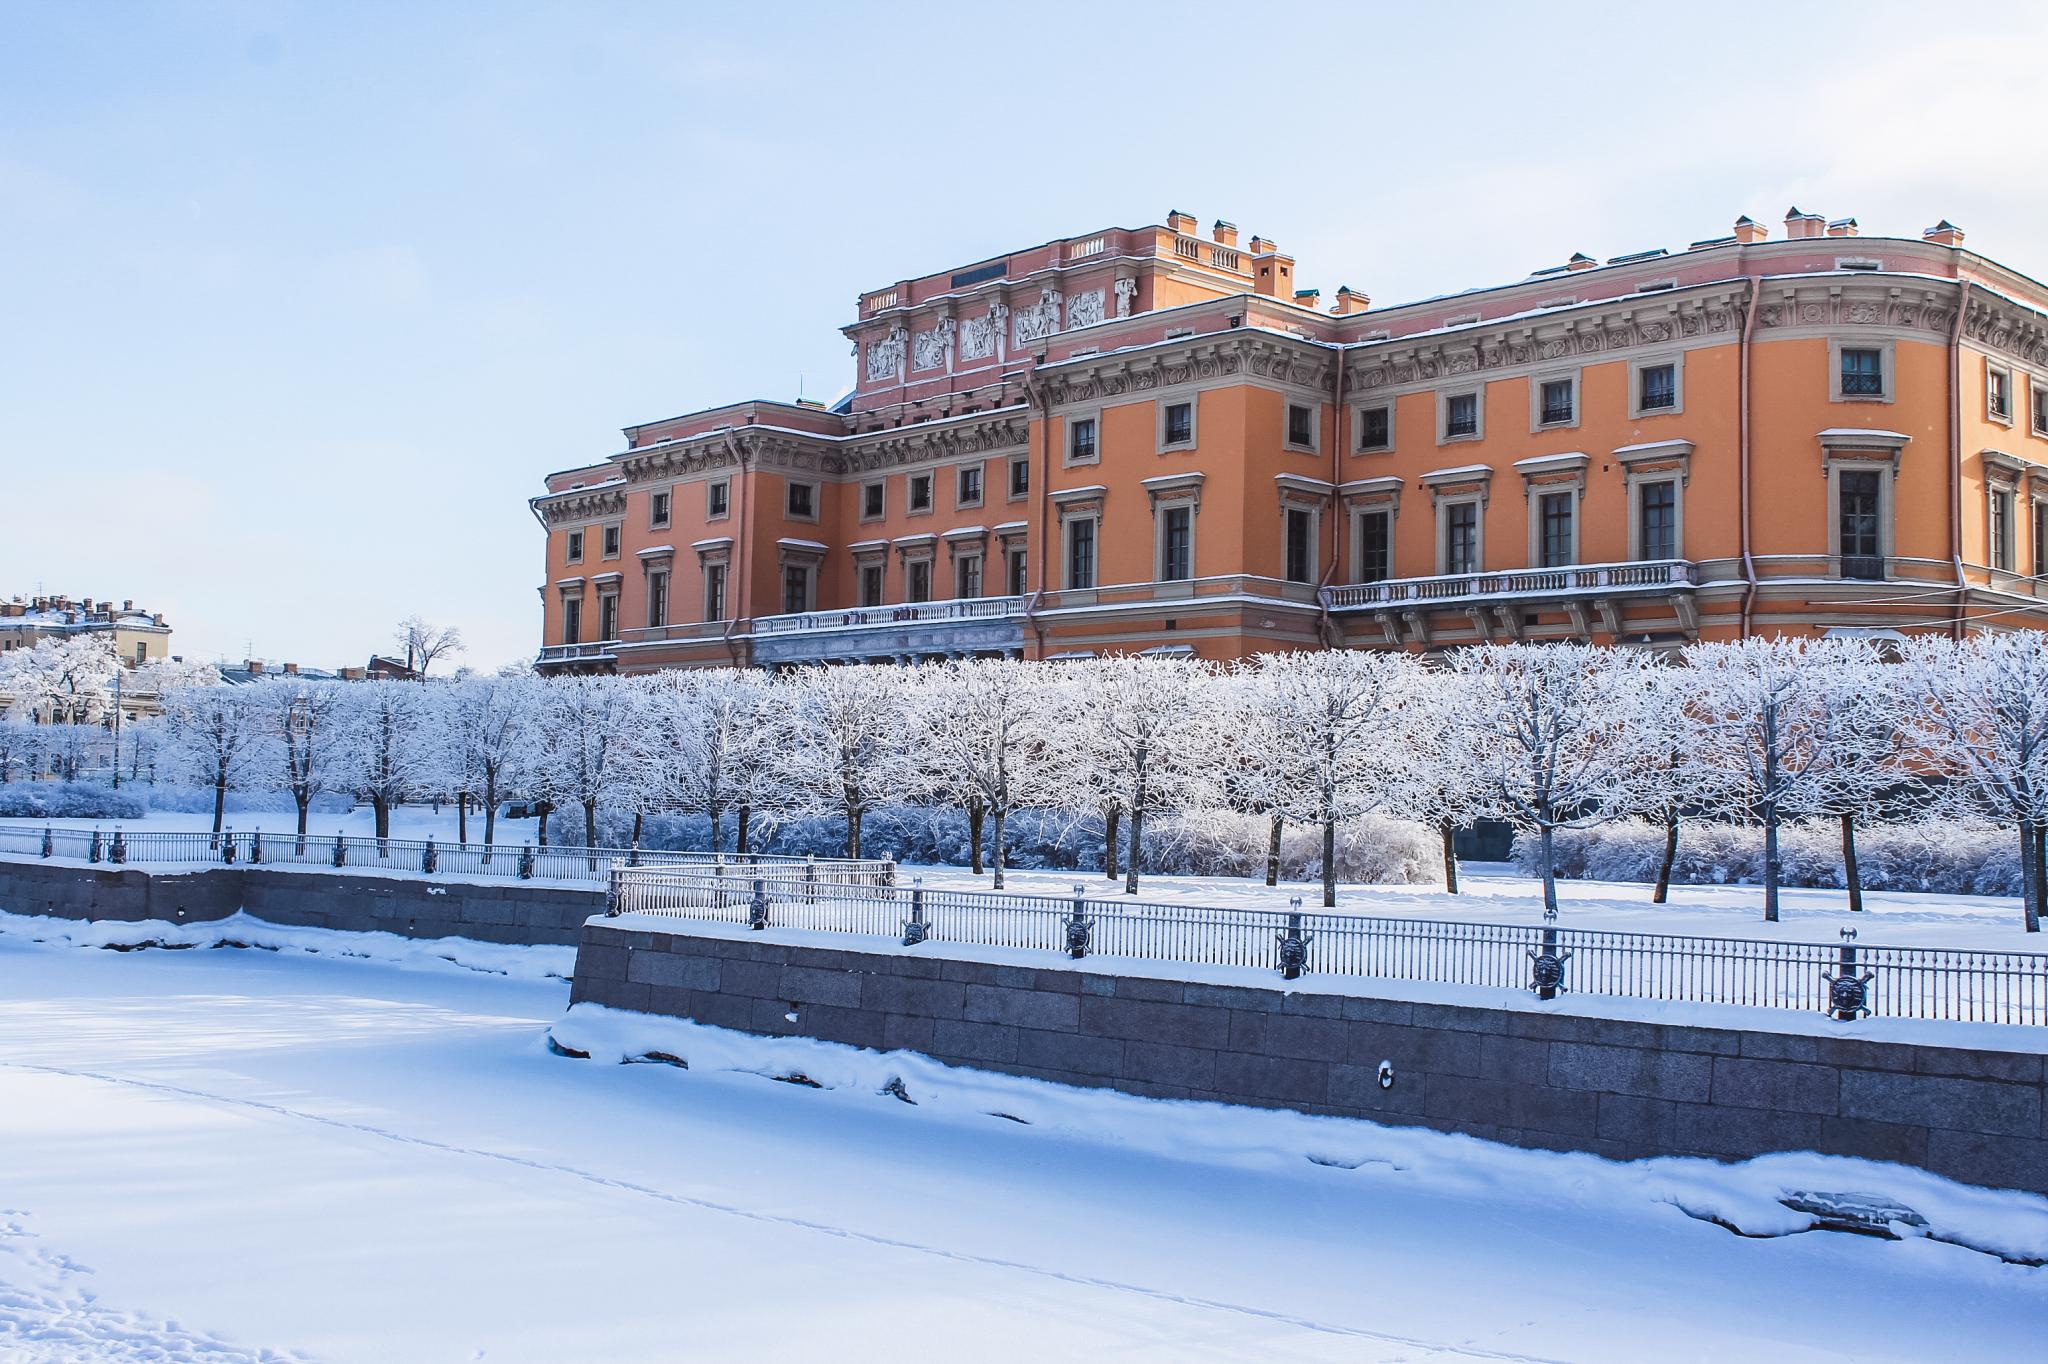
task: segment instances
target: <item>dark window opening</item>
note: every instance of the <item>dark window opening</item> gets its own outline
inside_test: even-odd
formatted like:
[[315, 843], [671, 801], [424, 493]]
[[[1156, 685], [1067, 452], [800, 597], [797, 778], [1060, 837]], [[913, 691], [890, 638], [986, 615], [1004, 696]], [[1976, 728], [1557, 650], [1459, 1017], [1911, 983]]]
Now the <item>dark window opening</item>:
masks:
[[1445, 399], [1445, 437], [1459, 437], [1476, 435], [1478, 430], [1477, 399], [1476, 394], [1458, 394]]
[[1291, 582], [1304, 583], [1312, 581], [1314, 574], [1313, 514], [1302, 508], [1288, 508], [1285, 513], [1285, 576]]
[[1876, 471], [1846, 470], [1838, 474], [1838, 499], [1840, 575], [1845, 578], [1877, 580], [1884, 576], [1880, 531], [1881, 476]]
[[1367, 583], [1383, 581], [1391, 578], [1391, 527], [1392, 517], [1389, 511], [1376, 511], [1360, 516], [1360, 551], [1358, 569], [1358, 581]]

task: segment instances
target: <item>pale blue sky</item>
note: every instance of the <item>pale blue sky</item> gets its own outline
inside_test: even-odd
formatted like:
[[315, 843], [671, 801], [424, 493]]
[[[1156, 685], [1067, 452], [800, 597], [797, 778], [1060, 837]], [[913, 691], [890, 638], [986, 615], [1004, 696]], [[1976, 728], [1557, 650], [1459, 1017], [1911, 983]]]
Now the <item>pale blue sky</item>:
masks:
[[1791, 204], [1899, 235], [1951, 217], [1975, 247], [2037, 277], [2048, 275], [2048, 162], [2039, 128], [2048, 6], [1927, 4], [1449, 7], [1285, 4], [873, 5], [106, 3], [0, 0], [0, 595], [38, 589], [125, 598], [168, 612], [186, 656], [359, 663], [411, 612], [464, 628], [479, 666], [530, 654], [537, 643], [540, 536], [524, 504], [545, 472], [615, 452], [619, 426], [744, 397], [835, 396], [852, 374], [841, 326], [861, 289], [1095, 227], [1156, 222], [1172, 207], [1270, 236], [1297, 255], [1304, 286], [1355, 285], [1384, 303], [1515, 278], [1581, 250], [1600, 257], [1721, 234], [1744, 211], [1774, 226]]

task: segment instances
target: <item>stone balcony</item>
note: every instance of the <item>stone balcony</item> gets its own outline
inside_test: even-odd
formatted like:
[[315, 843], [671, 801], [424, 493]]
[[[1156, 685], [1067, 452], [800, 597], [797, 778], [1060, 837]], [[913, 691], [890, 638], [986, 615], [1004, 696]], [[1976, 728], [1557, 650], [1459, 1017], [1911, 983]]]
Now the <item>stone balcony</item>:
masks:
[[1697, 565], [1687, 560], [1654, 560], [1415, 577], [1336, 586], [1323, 590], [1324, 603], [1333, 614], [1370, 614], [1380, 623], [1390, 644], [1430, 644], [1430, 616], [1453, 612], [1467, 617], [1485, 639], [1521, 637], [1526, 612], [1543, 609], [1568, 613], [1578, 633], [1589, 637], [1597, 631], [1620, 635], [1624, 600], [1651, 598], [1666, 600], [1688, 634], [1697, 631]]
[[751, 632], [752, 658], [757, 664], [772, 666], [824, 661], [916, 661], [934, 657], [1022, 656], [1025, 598], [1013, 596], [943, 600], [807, 612], [755, 618]]

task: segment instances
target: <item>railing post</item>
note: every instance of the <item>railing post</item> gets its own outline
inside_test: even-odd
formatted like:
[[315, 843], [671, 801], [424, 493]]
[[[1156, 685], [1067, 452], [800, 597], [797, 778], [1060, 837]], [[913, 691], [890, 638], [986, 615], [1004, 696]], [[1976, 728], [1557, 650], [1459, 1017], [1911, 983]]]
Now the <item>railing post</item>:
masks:
[[338, 869], [347, 866], [347, 847], [345, 835], [337, 833], [332, 854], [332, 865]]
[[46, 826], [41, 845], [41, 856], [47, 859], [54, 855], [54, 829]]
[[1086, 915], [1086, 887], [1080, 883], [1075, 883], [1072, 888], [1072, 910], [1065, 924], [1065, 945], [1069, 956], [1076, 959], [1084, 958], [1091, 949], [1093, 920]]
[[438, 857], [436, 845], [433, 836], [429, 834], [422, 856], [421, 870], [425, 874], [433, 874], [437, 871]]
[[1572, 954], [1568, 952], [1560, 954], [1557, 949], [1557, 929], [1547, 923], [1540, 931], [1541, 950], [1527, 953], [1532, 961], [1531, 988], [1539, 999], [1548, 1000], [1553, 999], [1564, 990], [1564, 964]]
[[617, 917], [622, 911], [622, 872], [617, 866], [610, 868], [604, 913], [606, 917]]
[[918, 945], [927, 939], [930, 927], [925, 918], [924, 903], [923, 876], [913, 878], [910, 918], [903, 924], [904, 933], [902, 943], [906, 947]]
[[885, 857], [880, 885], [891, 887], [895, 886], [897, 868], [896, 859], [892, 856]]
[[765, 887], [765, 880], [757, 877], [753, 879], [750, 906], [750, 914], [749, 927], [755, 931], [765, 930], [769, 923], [769, 902]]
[[640, 848], [639, 839], [636, 834], [631, 840], [628, 853], [627, 865], [635, 867], [640, 866]]
[[1296, 896], [1290, 899], [1290, 909], [1285, 930], [1277, 935], [1279, 950], [1278, 968], [1284, 979], [1293, 980], [1299, 978], [1305, 970], [1307, 947], [1314, 937], [1303, 933], [1302, 897]]
[[261, 828], [252, 832], [249, 861], [251, 865], [259, 865], [262, 860]]
[[1875, 972], [1857, 973], [1857, 953], [1854, 944], [1857, 934], [1855, 928], [1844, 928], [1840, 930], [1842, 941], [1838, 951], [1837, 974], [1823, 973], [1823, 979], [1829, 982], [1828, 1010], [1837, 1021], [1854, 1022], [1871, 1012], [1868, 1001], [1870, 983]]
[[110, 861], [117, 866], [127, 863], [127, 848], [124, 831], [121, 827], [117, 826], [111, 845]]
[[805, 902], [807, 906], [815, 904], [816, 899], [817, 869], [814, 854], [806, 853], [805, 858], [804, 878], [805, 884]]
[[535, 856], [532, 844], [528, 842], [523, 845], [517, 869], [518, 879], [529, 880], [533, 879], [535, 868]]
[[89, 863], [99, 864], [103, 858], [101, 831], [96, 827], [93, 831], [89, 849]]
[[222, 844], [223, 865], [233, 865], [236, 859], [236, 845], [234, 831], [230, 828], [224, 832]]

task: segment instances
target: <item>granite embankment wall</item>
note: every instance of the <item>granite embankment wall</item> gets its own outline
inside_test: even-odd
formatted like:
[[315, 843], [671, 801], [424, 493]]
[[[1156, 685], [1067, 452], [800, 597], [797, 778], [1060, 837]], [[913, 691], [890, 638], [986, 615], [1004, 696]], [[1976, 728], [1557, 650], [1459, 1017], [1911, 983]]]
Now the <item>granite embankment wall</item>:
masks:
[[828, 949], [730, 932], [642, 927], [599, 919], [589, 923], [578, 952], [573, 998], [763, 1034], [793, 1034], [869, 1048], [914, 1050], [945, 1062], [1142, 1095], [1280, 1107], [1451, 1131], [1528, 1146], [1581, 1150], [1621, 1159], [1666, 1155], [1742, 1158], [1780, 1150], [1813, 1150], [1916, 1165], [1967, 1182], [2048, 1192], [2048, 1123], [2042, 1055], [1721, 1027], [1699, 1027], [1188, 982], [1086, 969], [1038, 968], [949, 959], [935, 942], [904, 952]]
[[385, 931], [418, 938], [457, 936], [499, 943], [574, 945], [586, 918], [604, 909], [604, 891], [497, 882], [362, 875], [308, 868], [218, 867], [175, 872], [0, 859], [0, 911], [92, 920], [196, 922], [223, 919], [240, 910], [275, 924], [361, 931]]

